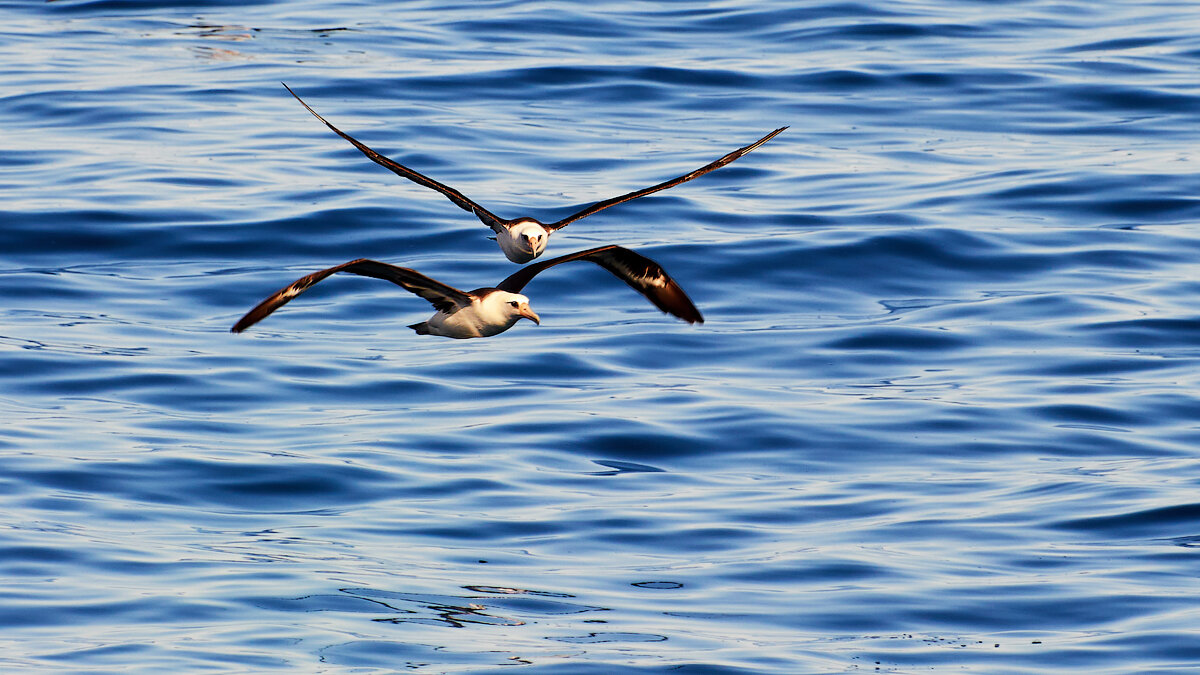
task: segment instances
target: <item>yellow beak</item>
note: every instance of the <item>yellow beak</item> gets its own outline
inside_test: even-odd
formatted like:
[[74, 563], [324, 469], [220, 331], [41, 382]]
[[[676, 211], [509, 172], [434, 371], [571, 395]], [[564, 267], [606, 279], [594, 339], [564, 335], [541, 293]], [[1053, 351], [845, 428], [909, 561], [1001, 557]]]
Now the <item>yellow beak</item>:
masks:
[[531, 309], [527, 303], [523, 303], [518, 307], [520, 315], [531, 320], [540, 326], [540, 317]]

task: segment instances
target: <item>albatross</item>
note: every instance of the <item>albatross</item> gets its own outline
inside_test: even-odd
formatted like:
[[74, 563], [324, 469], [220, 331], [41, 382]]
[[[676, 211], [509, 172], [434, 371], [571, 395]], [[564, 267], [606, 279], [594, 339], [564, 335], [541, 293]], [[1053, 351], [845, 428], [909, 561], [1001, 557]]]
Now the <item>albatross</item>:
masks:
[[567, 262], [588, 261], [599, 265], [640, 293], [660, 309], [689, 323], [703, 323], [703, 318], [681, 287], [671, 278], [659, 264], [631, 250], [615, 245], [607, 245], [547, 260], [524, 267], [495, 286], [465, 292], [430, 278], [414, 270], [368, 259], [357, 259], [304, 276], [264, 300], [246, 314], [232, 327], [231, 332], [240, 333], [322, 280], [338, 272], [344, 272], [389, 281], [429, 301], [437, 311], [426, 321], [408, 326], [418, 333], [455, 338], [489, 337], [504, 332], [524, 317], [540, 325], [540, 317], [529, 307], [529, 298], [519, 292], [540, 272]]
[[689, 173], [646, 188], [597, 202], [556, 222], [544, 223], [531, 217], [520, 217], [512, 219], [502, 219], [456, 190], [382, 155], [339, 129], [316, 112], [285, 83], [281, 83], [309, 112], [335, 133], [353, 145], [368, 158], [400, 176], [440, 193], [461, 208], [472, 213], [497, 234], [495, 238], [506, 257], [512, 262], [520, 264], [534, 260], [545, 250], [550, 234], [573, 222], [618, 204], [676, 186], [729, 164], [757, 148], [788, 128], [778, 128], [754, 142], [731, 152], [712, 162]]

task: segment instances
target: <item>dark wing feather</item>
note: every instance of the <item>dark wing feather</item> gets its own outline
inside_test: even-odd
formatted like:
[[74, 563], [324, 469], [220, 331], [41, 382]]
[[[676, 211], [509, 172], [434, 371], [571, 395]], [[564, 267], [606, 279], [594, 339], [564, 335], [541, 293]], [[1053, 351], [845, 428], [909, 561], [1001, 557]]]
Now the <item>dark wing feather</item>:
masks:
[[337, 272], [345, 272], [390, 281], [427, 300], [439, 311], [450, 313], [471, 303], [471, 296], [459, 290], [436, 281], [413, 270], [367, 259], [358, 259], [306, 275], [262, 301], [232, 327], [231, 332], [239, 333], [258, 322], [323, 279]]
[[486, 225], [498, 233], [505, 227], [505, 222], [457, 190], [445, 185], [384, 156], [337, 128], [316, 112], [285, 84], [281, 83], [309, 112], [334, 132], [352, 144], [371, 160], [395, 173], [416, 183], [440, 192], [460, 208], [473, 213]]
[[615, 205], [667, 189], [691, 180], [728, 164], [757, 148], [788, 128], [786, 126], [775, 130], [753, 143], [729, 153], [717, 160], [685, 175], [633, 192], [595, 203], [576, 213], [554, 223], [545, 225], [547, 229], [554, 230], [560, 229], [575, 221]]
[[674, 281], [658, 263], [631, 250], [615, 245], [608, 245], [579, 252], [528, 265], [505, 279], [496, 288], [517, 294], [539, 273], [553, 266], [578, 260], [586, 260], [599, 265], [643, 295], [661, 310], [690, 323], [703, 323], [703, 317], [680, 286]]

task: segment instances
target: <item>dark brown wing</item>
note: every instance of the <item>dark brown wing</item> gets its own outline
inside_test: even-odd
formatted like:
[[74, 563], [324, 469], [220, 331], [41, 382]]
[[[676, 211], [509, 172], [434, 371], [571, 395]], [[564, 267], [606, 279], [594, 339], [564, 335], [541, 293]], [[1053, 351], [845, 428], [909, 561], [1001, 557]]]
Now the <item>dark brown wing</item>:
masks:
[[548, 230], [555, 230], [560, 229], [575, 221], [615, 205], [667, 189], [691, 180], [728, 164], [757, 148], [788, 128], [786, 126], [775, 130], [753, 143], [729, 153], [717, 160], [687, 174], [647, 188], [595, 203], [580, 211], [554, 223], [545, 225]]
[[390, 281], [427, 300], [439, 311], [450, 313], [457, 308], [469, 305], [472, 301], [471, 296], [459, 290], [436, 281], [413, 270], [367, 259], [358, 259], [304, 276], [261, 302], [243, 317], [232, 327], [231, 332], [240, 333], [325, 278], [337, 272], [345, 272]]
[[505, 222], [457, 190], [445, 185], [380, 154], [334, 126], [315, 111], [284, 83], [281, 83], [309, 112], [334, 132], [352, 144], [371, 160], [395, 173], [416, 183], [440, 192], [460, 208], [473, 213], [486, 225], [498, 233], [505, 227]]
[[518, 294], [534, 276], [551, 267], [564, 263], [579, 260], [586, 260], [599, 265], [643, 295], [661, 310], [690, 323], [703, 323], [703, 317], [680, 286], [674, 281], [658, 263], [628, 249], [613, 244], [579, 252], [528, 265], [505, 279], [495, 288]]

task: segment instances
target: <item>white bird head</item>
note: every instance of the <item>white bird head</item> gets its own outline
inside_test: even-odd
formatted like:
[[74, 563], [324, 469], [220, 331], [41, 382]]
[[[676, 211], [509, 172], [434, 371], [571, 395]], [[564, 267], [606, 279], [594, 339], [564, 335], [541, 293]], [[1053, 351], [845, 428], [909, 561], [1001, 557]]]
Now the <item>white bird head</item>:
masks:
[[489, 297], [495, 297], [500, 309], [509, 321], [514, 324], [522, 318], [527, 318], [540, 326], [540, 317], [530, 308], [528, 299], [525, 295], [498, 291]]
[[515, 262], [526, 262], [540, 256], [548, 244], [549, 233], [541, 223], [530, 218], [522, 218], [508, 228], [507, 232], [510, 243], [508, 247], [504, 246], [505, 242], [501, 241], [501, 245], [508, 257]]

